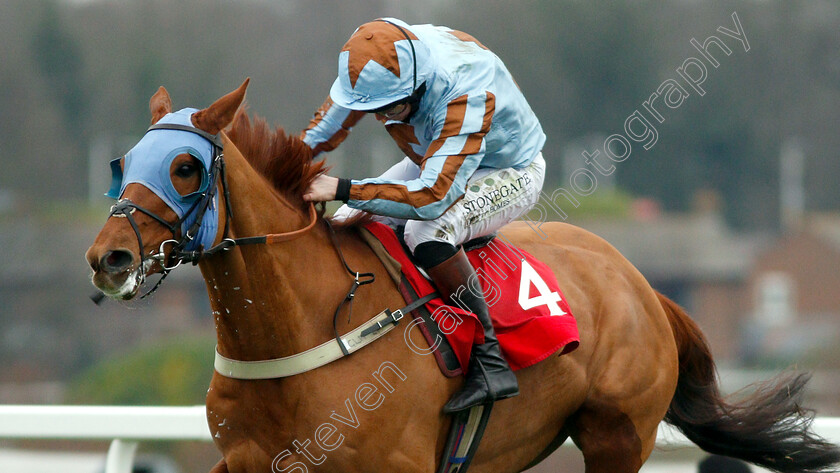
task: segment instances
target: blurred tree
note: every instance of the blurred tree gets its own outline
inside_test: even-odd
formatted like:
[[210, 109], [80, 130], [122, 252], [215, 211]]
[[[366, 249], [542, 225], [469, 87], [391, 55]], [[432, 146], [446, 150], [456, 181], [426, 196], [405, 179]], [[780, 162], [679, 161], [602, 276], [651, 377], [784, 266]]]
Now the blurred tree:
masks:
[[[38, 169], [51, 178], [50, 186], [38, 193], [51, 197], [67, 198], [71, 196], [80, 196], [86, 194], [87, 170], [85, 158], [89, 131], [84, 119], [87, 111], [87, 93], [83, 79], [84, 59], [76, 37], [68, 31], [57, 2], [53, 0], [42, 0], [40, 17], [33, 33], [31, 46], [32, 56], [40, 76], [36, 84], [43, 84], [47, 89], [39, 91], [54, 105], [59, 132], [54, 135], [53, 144], [61, 147], [62, 154], [38, 161]], [[28, 176], [38, 180], [40, 173]], [[26, 130], [30, 133], [35, 130]]]
[[99, 363], [79, 375], [70, 384], [66, 402], [76, 404], [133, 405], [190, 405], [203, 404], [213, 371], [213, 357], [215, 340], [211, 338], [195, 338], [164, 341], [151, 346], [142, 347]]
[[[203, 107], [250, 76], [252, 111], [285, 125], [292, 134], [301, 128], [324, 98], [334, 77], [338, 50], [357, 25], [380, 16], [398, 16], [410, 22], [442, 24], [474, 34], [505, 61], [541, 119], [548, 136], [545, 154], [549, 163], [546, 187], [560, 187], [567, 179], [558, 163], [565, 145], [591, 133], [621, 133], [625, 121], [687, 57], [699, 55], [688, 41], [714, 35], [718, 26], [732, 27], [731, 13], [737, 11], [752, 46], [749, 53], [737, 48], [708, 74], [705, 97], [694, 94], [658, 126], [659, 142], [647, 152], [636, 146], [631, 157], [616, 168], [617, 183], [629, 192], [659, 199], [668, 210], [689, 210], [696, 188], [714, 188], [722, 194], [729, 222], [743, 227], [775, 228], [778, 217], [778, 153], [783, 140], [796, 135], [805, 145], [808, 207], [823, 210], [840, 208], [840, 195], [832, 184], [840, 175], [838, 124], [840, 120], [840, 35], [840, 4], [829, 0], [776, 0], [756, 4], [727, 0], [700, 3], [665, 0], [590, 2], [567, 0], [427, 2], [421, 5], [406, 0], [365, 2], [359, 5], [330, 0], [315, 9], [301, 0], [282, 2], [165, 1], [75, 2], [10, 0], [0, 3], [0, 98], [0, 134], [10, 169], [0, 174], [0, 185], [49, 197], [82, 194], [87, 148], [77, 139], [102, 134], [117, 142], [132, 141], [148, 124], [147, 100], [160, 84], [169, 88], [177, 107]], [[371, 120], [365, 120], [331, 160], [337, 171], [358, 178], [374, 172], [386, 133]]]
[[55, 0], [44, 0], [41, 16], [33, 36], [32, 52], [39, 71], [44, 77], [52, 93], [54, 99], [59, 102], [63, 111], [65, 124], [74, 136], [78, 136], [85, 130], [83, 118], [86, 108], [86, 92], [82, 78], [83, 66], [83, 57], [77, 39], [68, 32], [60, 16], [58, 6]]

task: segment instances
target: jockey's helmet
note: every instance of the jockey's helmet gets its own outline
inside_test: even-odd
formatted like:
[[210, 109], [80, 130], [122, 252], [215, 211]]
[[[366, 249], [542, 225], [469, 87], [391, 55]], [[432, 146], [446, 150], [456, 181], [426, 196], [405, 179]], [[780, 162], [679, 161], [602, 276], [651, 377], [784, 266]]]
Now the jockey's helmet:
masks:
[[354, 110], [371, 111], [409, 98], [430, 75], [431, 63], [429, 48], [411, 31], [406, 23], [393, 18], [386, 18], [363, 24], [354, 32], [339, 53], [338, 76], [330, 89], [330, 97], [337, 105]]

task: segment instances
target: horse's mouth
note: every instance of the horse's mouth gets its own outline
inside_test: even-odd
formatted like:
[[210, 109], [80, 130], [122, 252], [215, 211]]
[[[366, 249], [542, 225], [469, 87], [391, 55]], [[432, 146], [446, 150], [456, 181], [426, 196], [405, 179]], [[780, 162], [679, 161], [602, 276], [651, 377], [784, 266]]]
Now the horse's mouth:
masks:
[[94, 271], [91, 278], [92, 284], [106, 296], [113, 299], [126, 300], [131, 300], [139, 293], [140, 289], [145, 281], [147, 273], [155, 261], [145, 260], [142, 266], [131, 267], [118, 273], [109, 273], [102, 271]]

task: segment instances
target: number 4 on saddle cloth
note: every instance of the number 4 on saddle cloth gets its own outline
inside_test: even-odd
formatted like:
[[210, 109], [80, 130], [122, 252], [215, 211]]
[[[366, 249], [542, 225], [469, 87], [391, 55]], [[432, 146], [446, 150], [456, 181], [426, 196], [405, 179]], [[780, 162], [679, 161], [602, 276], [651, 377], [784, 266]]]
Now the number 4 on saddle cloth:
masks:
[[[492, 238], [479, 247], [467, 248], [467, 256], [474, 267], [488, 306], [502, 353], [514, 371], [533, 365], [556, 353], [560, 355], [573, 351], [580, 344], [576, 322], [550, 268], [525, 251], [505, 243], [499, 238]], [[474, 314], [436, 298], [425, 304], [454, 351], [463, 372], [467, 372], [472, 344], [484, 342], [480, 323]], [[388, 254], [400, 264], [403, 276], [411, 285], [419, 299], [435, 291], [434, 286], [414, 265], [393, 229], [381, 223], [369, 223], [363, 227], [383, 245]]]

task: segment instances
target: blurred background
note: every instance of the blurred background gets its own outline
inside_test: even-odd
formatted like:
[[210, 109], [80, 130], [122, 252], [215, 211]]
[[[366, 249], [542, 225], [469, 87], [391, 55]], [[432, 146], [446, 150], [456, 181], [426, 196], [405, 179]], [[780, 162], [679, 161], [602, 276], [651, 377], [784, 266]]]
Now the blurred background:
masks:
[[[179, 269], [150, 301], [93, 305], [84, 253], [107, 216], [108, 160], [126, 152], [149, 126], [148, 100], [161, 84], [169, 90], [176, 108], [206, 106], [250, 77], [249, 111], [297, 134], [325, 98], [336, 73], [337, 53], [357, 25], [378, 17], [395, 16], [412, 23], [443, 24], [472, 34], [504, 60], [542, 122], [548, 138], [544, 153], [548, 164], [543, 215], [530, 217], [561, 220], [590, 229], [615, 245], [663, 292], [685, 306], [708, 335], [726, 388], [733, 390], [791, 367], [814, 372], [807, 400], [822, 415], [840, 415], [840, 189], [840, 2], [812, 0], [715, 1], [432, 0], [306, 1], [125, 0], [0, 0], [0, 365], [0, 403], [174, 405], [202, 404], [211, 373], [214, 336], [203, 280], [194, 268]], [[328, 157], [336, 175], [359, 178], [380, 173], [401, 156], [383, 128], [371, 119], [361, 123], [342, 147]], [[163, 453], [184, 471], [204, 471], [219, 458], [211, 445], [182, 444], [142, 445], [143, 451]], [[0, 443], [0, 448], [92, 448], [89, 444], [72, 446], [20, 441]], [[580, 471], [580, 460], [564, 452], [547, 471]], [[594, 164], [582, 155], [601, 152]]]

